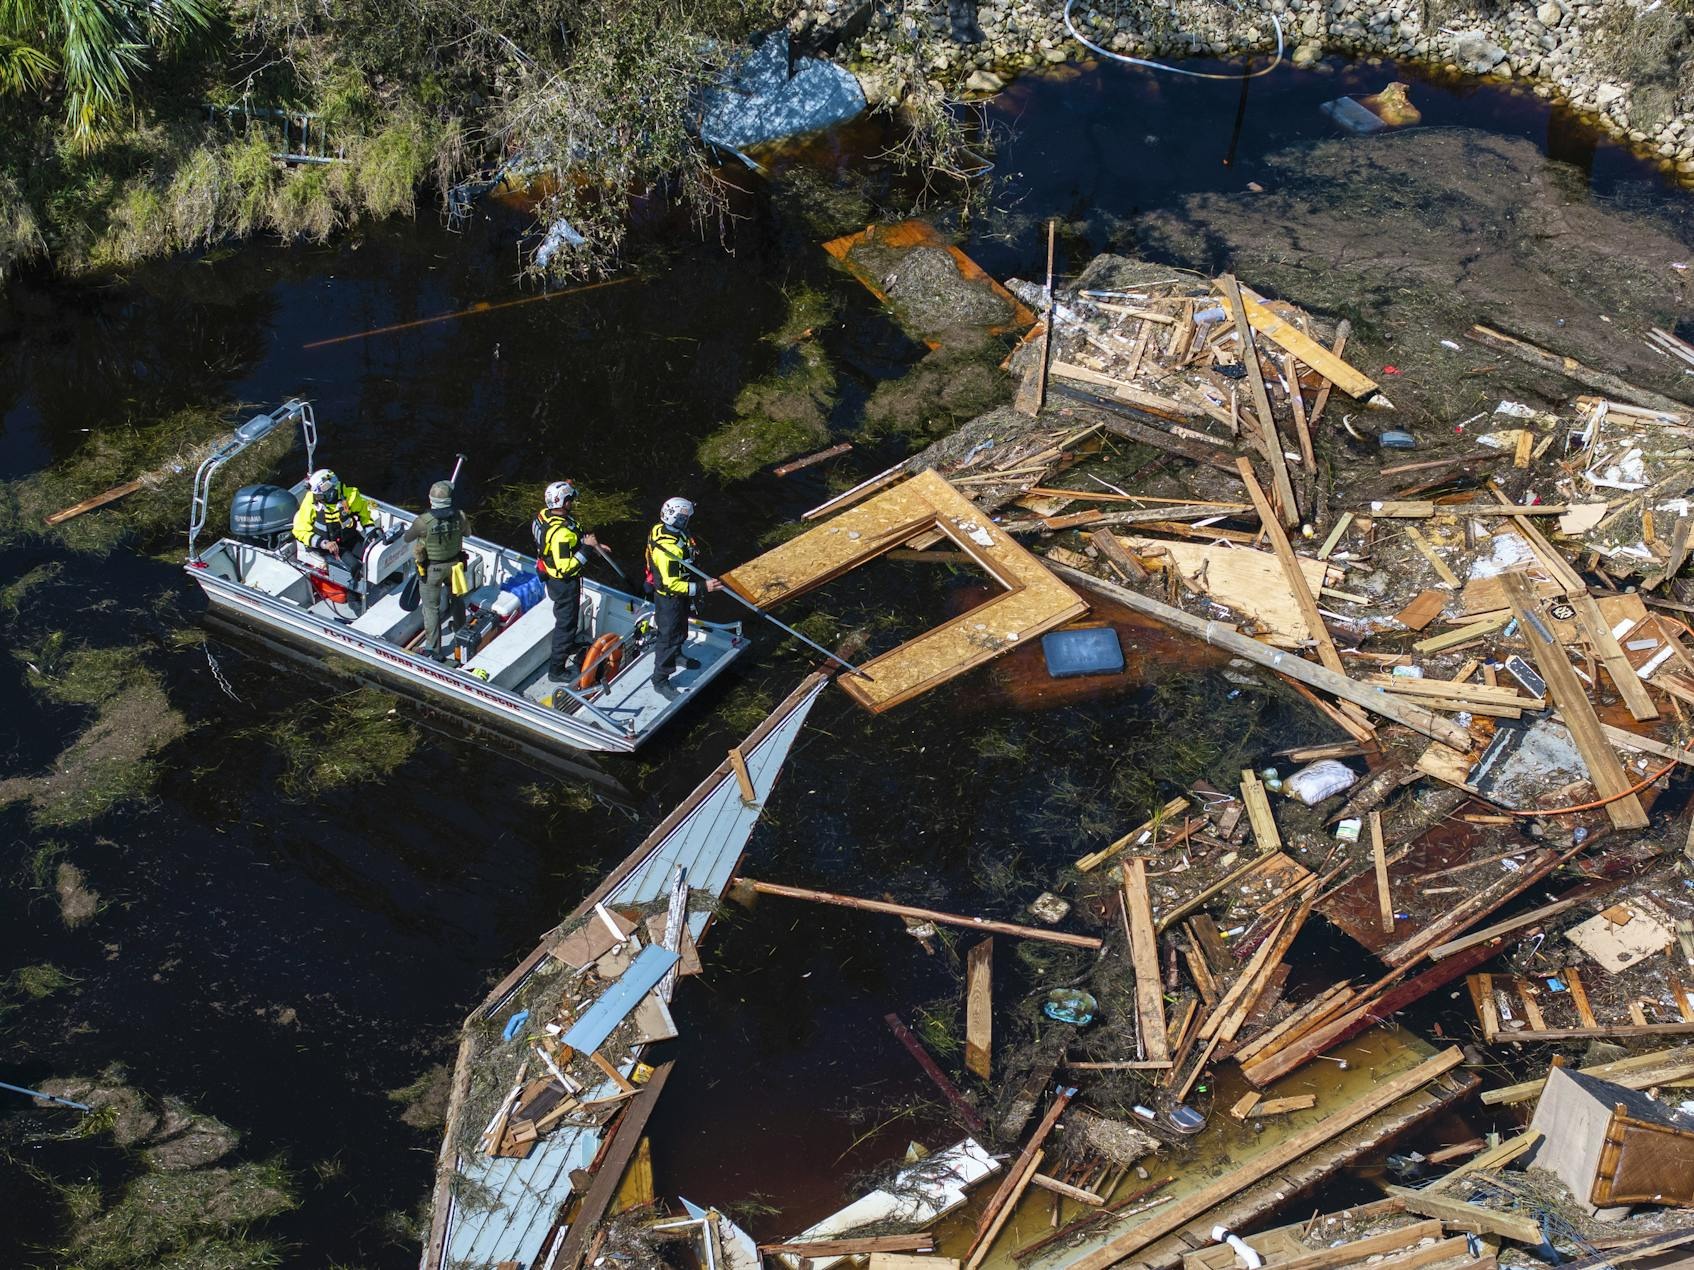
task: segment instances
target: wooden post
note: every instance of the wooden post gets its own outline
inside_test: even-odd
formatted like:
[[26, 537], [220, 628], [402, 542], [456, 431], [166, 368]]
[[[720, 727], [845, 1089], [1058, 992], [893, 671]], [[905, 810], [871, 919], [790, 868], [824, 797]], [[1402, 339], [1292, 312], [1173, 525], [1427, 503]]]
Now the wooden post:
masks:
[[[1333, 387], [1333, 381], [1326, 378], [1319, 390], [1308, 418], [1309, 426], [1315, 433]], [[1344, 351], [1351, 332], [1351, 326], [1349, 320], [1343, 319], [1337, 324], [1335, 337], [1331, 347], [1332, 353], [1338, 360]]]
[[1381, 927], [1384, 933], [1392, 934], [1395, 927], [1394, 907], [1391, 896], [1380, 811], [1372, 810], [1369, 817], [1370, 830], [1380, 910]]
[[740, 788], [740, 796], [744, 805], [751, 806], [757, 805], [756, 791], [739, 747], [733, 747], [728, 752], [728, 757]]
[[1241, 354], [1253, 395], [1254, 407], [1259, 419], [1261, 445], [1272, 473], [1274, 491], [1282, 512], [1282, 523], [1292, 524], [1298, 520], [1299, 511], [1292, 488], [1258, 358], [1257, 351], [1239, 287], [1233, 275], [1225, 274], [1217, 281], [1229, 304], [1241, 344]]
[[1136, 1005], [1139, 1033], [1145, 1058], [1152, 1062], [1169, 1061], [1169, 1055], [1163, 1006], [1163, 985], [1159, 962], [1158, 941], [1153, 922], [1144, 857], [1134, 856], [1122, 863], [1123, 895], [1129, 935], [1129, 947], [1134, 969]]
[[1041, 359], [1038, 371], [1036, 409], [1034, 413], [1038, 415], [1044, 407], [1055, 309], [1053, 283], [1055, 249], [1056, 219], [1050, 219], [1048, 223], [1046, 284], [1044, 293], [1046, 304], [1041, 349]]
[[967, 954], [966, 969], [966, 1031], [965, 1066], [985, 1081], [990, 1080], [992, 1035], [992, 966], [993, 938], [989, 937], [972, 947]]
[[1264, 784], [1251, 769], [1242, 769], [1241, 796], [1248, 815], [1250, 827], [1260, 855], [1266, 855], [1281, 848], [1282, 842], [1268, 800]]
[[973, 1133], [980, 1136], [987, 1134], [986, 1126], [975, 1108], [969, 1103], [941, 1070], [918, 1039], [906, 1026], [896, 1012], [885, 1015], [885, 1021], [896, 1037], [908, 1051]]

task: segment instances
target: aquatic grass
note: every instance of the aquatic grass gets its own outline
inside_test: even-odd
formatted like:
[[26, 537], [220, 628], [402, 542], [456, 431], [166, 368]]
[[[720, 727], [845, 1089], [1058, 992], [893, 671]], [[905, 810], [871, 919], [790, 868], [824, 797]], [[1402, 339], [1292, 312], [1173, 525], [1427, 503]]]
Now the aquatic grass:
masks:
[[320, 165], [306, 165], [288, 176], [281, 184], [272, 205], [270, 219], [277, 232], [285, 238], [324, 242], [340, 223], [340, 216], [331, 187], [330, 168]]
[[25, 601], [39, 588], [58, 582], [65, 570], [61, 561], [50, 561], [30, 569], [0, 589], [0, 613], [10, 618], [16, 617]]
[[770, 465], [826, 444], [829, 438], [828, 416], [836, 389], [836, 377], [823, 350], [811, 341], [792, 347], [784, 359], [786, 364], [773, 374], [744, 386], [735, 402], [736, 417], [704, 439], [696, 450], [702, 468], [725, 481], [745, 479]]
[[718, 705], [716, 713], [719, 720], [733, 732], [739, 736], [749, 733], [768, 716], [774, 704], [771, 694], [764, 688], [744, 682], [737, 685]]
[[953, 431], [958, 425], [1011, 400], [1013, 381], [997, 367], [1005, 354], [1005, 342], [986, 337], [977, 340], [946, 345], [927, 354], [902, 375], [878, 384], [864, 405], [862, 431], [869, 438], [898, 437], [913, 441], [932, 439]]
[[75, 988], [81, 981], [50, 963], [40, 963], [21, 967], [14, 971], [7, 982], [11, 991], [33, 1000], [41, 1000], [69, 988]]
[[128, 1184], [117, 1202], [77, 1226], [60, 1252], [62, 1264], [74, 1270], [126, 1270], [130, 1267], [167, 1266], [208, 1270], [214, 1267], [281, 1265], [282, 1247], [268, 1240], [252, 1241], [238, 1233], [248, 1225], [299, 1206], [289, 1174], [278, 1160], [182, 1172], [147, 1171]]
[[401, 212], [409, 213], [415, 208], [418, 188], [434, 161], [431, 139], [421, 118], [408, 116], [397, 119], [370, 140], [355, 145], [348, 154], [354, 170], [354, 181], [365, 210], [373, 217], [382, 218]]
[[284, 770], [278, 783], [285, 795], [298, 802], [324, 792], [389, 777], [407, 762], [421, 739], [416, 727], [401, 717], [390, 696], [374, 687], [362, 687], [332, 698], [307, 704], [294, 726], [283, 730], [265, 727], [246, 730], [238, 735], [266, 740], [283, 760]]
[[811, 337], [834, 321], [838, 311], [839, 300], [834, 296], [808, 284], [802, 283], [784, 289], [785, 313], [782, 323], [763, 338], [782, 349], [791, 346]]

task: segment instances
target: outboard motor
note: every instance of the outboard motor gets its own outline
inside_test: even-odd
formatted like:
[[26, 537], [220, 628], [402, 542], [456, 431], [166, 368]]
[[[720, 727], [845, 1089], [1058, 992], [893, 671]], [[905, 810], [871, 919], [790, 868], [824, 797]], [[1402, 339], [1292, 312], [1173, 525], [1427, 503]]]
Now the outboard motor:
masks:
[[299, 505], [295, 496], [287, 489], [266, 484], [243, 486], [234, 493], [230, 511], [230, 527], [232, 535], [239, 540], [272, 550], [277, 549], [291, 534], [293, 520]]

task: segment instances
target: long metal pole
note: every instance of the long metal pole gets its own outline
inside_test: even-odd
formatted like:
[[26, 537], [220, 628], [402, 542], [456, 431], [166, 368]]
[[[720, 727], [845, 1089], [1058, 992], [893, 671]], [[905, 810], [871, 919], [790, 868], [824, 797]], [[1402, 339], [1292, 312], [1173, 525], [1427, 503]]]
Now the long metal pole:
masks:
[[89, 1105], [51, 1094], [10, 1084], [5, 1082], [0, 1082], [0, 1088], [39, 1099], [53, 1102], [87, 1113], [93, 1111]]
[[602, 546], [596, 545], [595, 550], [626, 584], [630, 581], [627, 575], [612, 557], [608, 550]]
[[[779, 620], [726, 585], [722, 589], [751, 611], [848, 670], [870, 682], [875, 682], [874, 678], [859, 667], [847, 661], [810, 638]], [[678, 558], [678, 562], [690, 572], [708, 581], [714, 580], [711, 576], [685, 559]]]

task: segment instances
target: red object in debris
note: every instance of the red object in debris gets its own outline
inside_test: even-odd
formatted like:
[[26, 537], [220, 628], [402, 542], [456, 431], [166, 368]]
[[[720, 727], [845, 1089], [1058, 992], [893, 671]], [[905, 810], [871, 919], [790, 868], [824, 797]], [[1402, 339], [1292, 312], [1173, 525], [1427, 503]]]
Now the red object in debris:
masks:
[[346, 603], [350, 594], [345, 587], [331, 581], [326, 577], [315, 573], [308, 576], [315, 596], [318, 600], [336, 604]]
[[1396, 366], [1390, 365], [1385, 365], [1382, 369], [1381, 373], [1387, 376], [1397, 376], [1401, 374], [1400, 370]]

